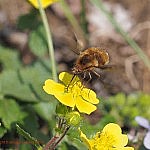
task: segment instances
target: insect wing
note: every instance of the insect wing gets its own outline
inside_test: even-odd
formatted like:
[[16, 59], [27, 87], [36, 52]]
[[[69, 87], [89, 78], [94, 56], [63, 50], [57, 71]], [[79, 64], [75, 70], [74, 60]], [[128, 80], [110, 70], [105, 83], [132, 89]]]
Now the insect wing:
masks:
[[70, 49], [78, 55], [80, 55], [80, 52], [84, 50], [82, 49], [85, 49], [86, 41], [82, 34], [78, 34], [78, 36], [75, 32], [74, 35], [75, 38], [73, 43], [72, 41], [72, 49]]

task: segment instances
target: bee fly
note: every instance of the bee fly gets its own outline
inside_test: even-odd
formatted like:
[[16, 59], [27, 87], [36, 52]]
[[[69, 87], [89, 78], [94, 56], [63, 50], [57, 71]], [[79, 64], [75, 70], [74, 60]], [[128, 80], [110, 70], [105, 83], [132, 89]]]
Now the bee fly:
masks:
[[73, 51], [78, 55], [78, 57], [75, 63], [75, 64], [72, 69], [73, 76], [70, 82], [72, 82], [72, 81], [76, 75], [78, 76], [83, 75], [85, 76], [81, 78], [85, 79], [86, 77], [87, 72], [89, 76], [88, 82], [89, 81], [92, 79], [91, 73], [94, 73], [99, 79], [100, 75], [93, 69], [98, 68], [102, 69], [111, 68], [111, 67], [107, 65], [109, 62], [109, 55], [106, 50], [104, 50], [98, 47], [91, 47], [84, 50], [81, 50], [85, 45], [84, 41], [80, 40], [79, 41], [75, 33], [76, 41], [76, 47]]
[[109, 63], [109, 56], [107, 52], [106, 51], [96, 47], [92, 47], [90, 48], [89, 48], [85, 50], [80, 52], [79, 57], [78, 57], [74, 66], [72, 70], [73, 74], [78, 75], [82, 73], [89, 73], [90, 79], [91, 77], [90, 72], [92, 72], [98, 76], [99, 77], [101, 76], [93, 69], [95, 68], [99, 68], [103, 69], [107, 66], [104, 66]]

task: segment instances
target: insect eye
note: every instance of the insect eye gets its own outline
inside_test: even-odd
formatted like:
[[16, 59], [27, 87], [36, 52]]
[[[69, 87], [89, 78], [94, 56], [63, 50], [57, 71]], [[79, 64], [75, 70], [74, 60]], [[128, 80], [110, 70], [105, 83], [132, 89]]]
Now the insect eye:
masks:
[[87, 55], [85, 55], [85, 57], [84, 55], [80, 61], [81, 64], [84, 65], [85, 65], [90, 62], [90, 57]]

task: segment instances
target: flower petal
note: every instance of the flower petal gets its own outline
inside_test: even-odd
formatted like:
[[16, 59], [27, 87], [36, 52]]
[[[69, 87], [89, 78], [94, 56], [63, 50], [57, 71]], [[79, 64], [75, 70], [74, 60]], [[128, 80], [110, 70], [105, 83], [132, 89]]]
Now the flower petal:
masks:
[[75, 100], [73, 98], [71, 93], [57, 93], [59, 94], [55, 94], [55, 97], [63, 104], [70, 107], [74, 107], [75, 105]]
[[98, 108], [96, 106], [88, 102], [87, 102], [84, 100], [83, 99], [80, 95], [76, 100], [76, 106], [79, 111], [79, 112], [89, 114], [96, 110]]
[[112, 146], [118, 147], [122, 147], [126, 146], [128, 142], [128, 138], [127, 135], [123, 134], [122, 134], [119, 136], [120, 135], [116, 136], [114, 143], [114, 145]]
[[79, 129], [80, 133], [80, 137], [83, 142], [87, 145], [90, 150], [91, 150], [90, 141], [83, 132]]
[[114, 134], [121, 134], [121, 128], [119, 127], [120, 126], [114, 123], [110, 123], [108, 124], [104, 127], [103, 132], [106, 132]]
[[53, 95], [57, 93], [64, 93], [64, 87], [65, 89], [64, 85], [57, 83], [54, 81], [50, 79], [49, 79], [45, 81], [45, 85], [43, 87], [44, 91], [49, 94]]
[[107, 124], [103, 129], [102, 132], [97, 132], [94, 138], [90, 139], [91, 140], [87, 139], [86, 135], [85, 135], [81, 132], [80, 138], [81, 138], [86, 145], [88, 145], [89, 149], [92, 150], [109, 150], [107, 149], [112, 150], [134, 150], [134, 148], [130, 147], [124, 147], [127, 143], [128, 142], [128, 138], [127, 135], [122, 134], [121, 128], [117, 124], [113, 123], [111, 123]]
[[96, 93], [93, 91], [89, 89], [85, 88], [83, 88], [81, 92], [83, 99], [84, 99], [89, 102], [93, 104], [98, 104], [99, 103], [99, 99], [96, 98]]
[[66, 72], [61, 72], [59, 75], [59, 80], [60, 80], [66, 85], [70, 84], [71, 85], [77, 82], [80, 82], [80, 79], [76, 76], [73, 75]]
[[114, 123], [111, 123], [107, 124], [104, 128], [102, 132], [107, 134], [107, 136], [111, 136], [115, 139], [114, 140], [112, 144], [113, 146], [117, 148], [118, 147], [122, 147], [126, 146], [128, 142], [128, 138], [127, 135], [120, 133], [122, 132], [120, 126]]
[[103, 128], [102, 132], [111, 133], [112, 136], [112, 134], [115, 135], [121, 134], [121, 131], [122, 133], [120, 126], [118, 124], [112, 123], [110, 123], [108, 124]]
[[[52, 4], [53, 3], [54, 3], [59, 0], [41, 0], [42, 6], [44, 8], [45, 8]], [[39, 8], [38, 3], [38, 1], [36, 0], [28, 0], [35, 8]]]

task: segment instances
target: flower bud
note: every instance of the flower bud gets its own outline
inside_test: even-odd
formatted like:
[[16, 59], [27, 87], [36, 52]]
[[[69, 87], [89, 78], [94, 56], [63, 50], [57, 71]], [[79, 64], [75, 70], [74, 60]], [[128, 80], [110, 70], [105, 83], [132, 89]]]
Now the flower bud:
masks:
[[65, 118], [66, 118], [68, 124], [71, 125], [76, 126], [80, 123], [81, 119], [81, 117], [79, 113], [80, 112], [75, 111], [73, 112], [69, 112], [71, 113], [66, 114]]

